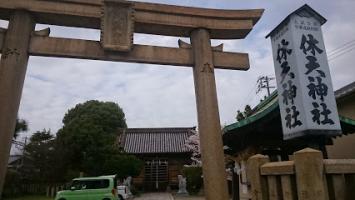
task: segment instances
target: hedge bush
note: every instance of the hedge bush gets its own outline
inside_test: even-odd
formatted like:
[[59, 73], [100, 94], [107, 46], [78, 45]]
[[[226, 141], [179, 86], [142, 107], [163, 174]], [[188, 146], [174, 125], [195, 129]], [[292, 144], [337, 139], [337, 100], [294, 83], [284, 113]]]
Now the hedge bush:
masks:
[[4, 186], [3, 193], [3, 197], [11, 197], [21, 195], [22, 193], [21, 187], [22, 183], [21, 175], [17, 172], [13, 170], [9, 169], [6, 174], [5, 184]]
[[200, 190], [203, 184], [202, 173], [202, 169], [201, 167], [189, 166], [183, 168], [183, 173], [187, 180], [187, 189], [190, 194], [197, 194]]

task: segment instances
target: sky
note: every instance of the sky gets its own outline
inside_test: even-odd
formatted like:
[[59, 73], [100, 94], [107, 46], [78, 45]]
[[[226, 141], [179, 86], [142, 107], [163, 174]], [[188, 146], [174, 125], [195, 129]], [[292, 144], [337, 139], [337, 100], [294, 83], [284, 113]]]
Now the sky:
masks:
[[[66, 112], [77, 104], [94, 99], [102, 101], [112, 101], [118, 103], [125, 113], [128, 127], [160, 127], [197, 126], [197, 120], [192, 68], [169, 66], [139, 64], [73, 59], [34, 57], [30, 57], [18, 116], [29, 123], [29, 131], [21, 134], [20, 141], [39, 130], [50, 129], [53, 134], [62, 126], [62, 119]], [[296, 0], [292, 1], [278, 0], [267, 1], [255, 0], [206, 0], [202, 1], [192, 0], [146, 0], [149, 2], [198, 7], [229, 9], [265, 9], [263, 16], [248, 36], [242, 40], [212, 40], [213, 45], [224, 43], [225, 51], [249, 53], [250, 65], [250, 70], [246, 71], [215, 70], [221, 125], [227, 125], [235, 122], [235, 117], [237, 110], [244, 110], [246, 103], [255, 107], [266, 94], [266, 90], [256, 94], [256, 82], [259, 76], [265, 76], [274, 77], [274, 71], [270, 39], [265, 39], [266, 35], [274, 28], [290, 13], [306, 3], [323, 15], [328, 21], [322, 28], [327, 52], [330, 57], [330, 67], [334, 90], [338, 89], [354, 81], [355, 75], [354, 57], [355, 25], [355, 0], [314, 0], [306, 1]], [[98, 30], [66, 28], [55, 26], [37, 25], [36, 30], [51, 26], [51, 36], [60, 37], [69, 37], [96, 40], [100, 37]], [[135, 44], [142, 44], [177, 47], [178, 37], [154, 36], [135, 34], [134, 39]], [[8, 22], [0, 21], [0, 27], [6, 27]], [[343, 52], [336, 49], [347, 43]], [[189, 41], [187, 37], [182, 40]], [[275, 86], [274, 81], [270, 84]]]

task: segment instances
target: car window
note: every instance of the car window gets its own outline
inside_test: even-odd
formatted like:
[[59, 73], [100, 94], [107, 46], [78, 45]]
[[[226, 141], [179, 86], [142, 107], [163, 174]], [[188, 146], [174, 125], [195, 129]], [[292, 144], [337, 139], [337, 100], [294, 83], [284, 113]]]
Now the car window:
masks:
[[87, 180], [86, 183], [86, 189], [98, 189], [105, 188], [109, 187], [109, 180], [105, 179], [101, 180]]
[[78, 190], [85, 189], [85, 186], [83, 181], [78, 180], [74, 180], [71, 185], [70, 188], [75, 188], [73, 189]]
[[102, 179], [98, 180], [76, 180], [72, 183], [71, 187], [73, 187], [77, 190], [92, 189], [97, 189], [108, 188], [109, 186], [109, 180], [107, 179]]

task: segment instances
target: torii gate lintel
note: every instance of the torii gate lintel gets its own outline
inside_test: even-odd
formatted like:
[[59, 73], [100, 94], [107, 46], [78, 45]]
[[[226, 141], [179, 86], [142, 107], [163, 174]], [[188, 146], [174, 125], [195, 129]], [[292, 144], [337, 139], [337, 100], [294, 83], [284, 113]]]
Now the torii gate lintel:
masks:
[[[11, 143], [12, 135], [14, 130], [29, 56], [65, 57], [87, 59], [171, 65], [192, 67], [193, 69], [201, 146], [206, 200], [228, 200], [219, 114], [214, 72], [215, 68], [238, 70], [247, 70], [249, 66], [248, 53], [223, 52], [223, 44], [216, 47], [211, 46], [211, 39], [240, 39], [245, 37], [251, 30], [262, 14], [263, 10], [224, 10], [193, 8], [148, 3], [130, 2], [119, 0], [88, 0], [64, 0], [60, 1], [46, 0], [18, 0], [14, 1], [0, 1], [0, 19], [10, 20], [8, 29], [0, 29], [0, 51], [2, 55], [0, 65], [0, 197], [4, 182]], [[67, 38], [57, 38], [49, 36], [49, 29], [34, 32], [35, 23], [43, 23], [56, 25], [102, 29], [100, 41], [95, 41]], [[186, 37], [190, 37], [191, 44], [179, 41], [179, 48], [151, 46], [134, 44], [133, 39], [133, 33], [142, 33]]]

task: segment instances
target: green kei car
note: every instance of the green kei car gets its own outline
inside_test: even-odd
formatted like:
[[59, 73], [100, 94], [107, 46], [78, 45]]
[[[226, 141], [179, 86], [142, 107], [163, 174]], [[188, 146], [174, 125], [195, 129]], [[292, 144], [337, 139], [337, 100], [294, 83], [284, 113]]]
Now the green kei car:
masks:
[[73, 179], [72, 183], [70, 187], [70, 190], [66, 190], [58, 192], [56, 196], [55, 200], [117, 200], [124, 199], [118, 195], [117, 190], [117, 181], [115, 175], [109, 176], [89, 177], [77, 178]]

